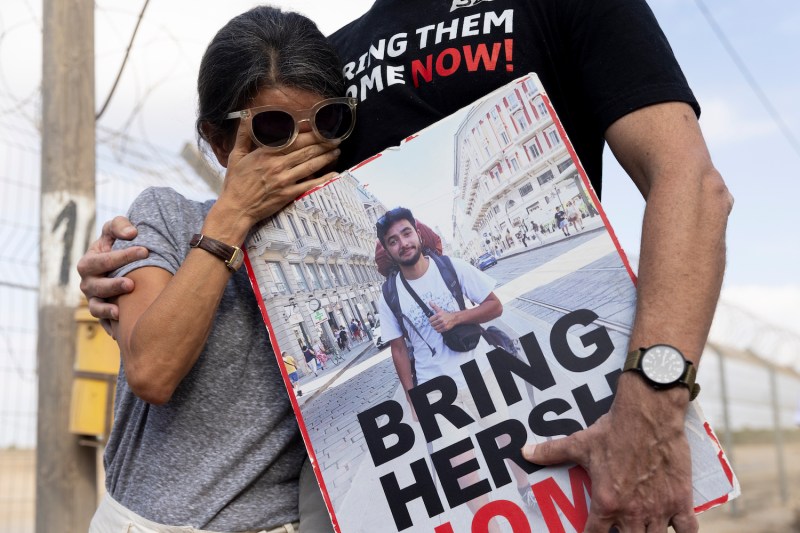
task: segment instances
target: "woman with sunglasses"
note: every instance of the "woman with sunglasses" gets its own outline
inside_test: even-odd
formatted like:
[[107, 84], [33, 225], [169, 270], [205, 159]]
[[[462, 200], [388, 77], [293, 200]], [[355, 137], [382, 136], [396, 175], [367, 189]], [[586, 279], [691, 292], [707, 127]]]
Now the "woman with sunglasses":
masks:
[[135, 241], [117, 243], [118, 248], [139, 245], [150, 249], [149, 257], [130, 264], [114, 274], [132, 279], [136, 289], [118, 299], [120, 315], [114, 330], [122, 355], [115, 408], [115, 422], [105, 453], [107, 493], [92, 521], [91, 532], [136, 531], [216, 531], [220, 532], [291, 531], [299, 525], [301, 533], [333, 531], [311, 471], [302, 467], [307, 457], [273, 351], [245, 270], [239, 270], [242, 258], [239, 247], [254, 224], [270, 216], [303, 193], [335, 176], [329, 170], [339, 154], [338, 143], [350, 134], [355, 118], [355, 102], [342, 97], [344, 84], [337, 55], [313, 23], [300, 15], [260, 6], [233, 19], [217, 33], [203, 57], [198, 78], [199, 106], [197, 131], [227, 172], [219, 199], [203, 203], [187, 200], [168, 187], [147, 189], [134, 202], [128, 215], [139, 231]]

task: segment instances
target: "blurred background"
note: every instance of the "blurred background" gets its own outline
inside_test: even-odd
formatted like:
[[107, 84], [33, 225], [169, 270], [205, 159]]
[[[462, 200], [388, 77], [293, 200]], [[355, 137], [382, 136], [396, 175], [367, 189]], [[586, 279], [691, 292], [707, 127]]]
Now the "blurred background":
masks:
[[[700, 370], [701, 402], [742, 482], [743, 496], [735, 502], [701, 515], [702, 531], [800, 531], [800, 255], [794, 219], [800, 200], [800, 103], [800, 75], [800, 3], [781, 0], [649, 0], [703, 109], [700, 122], [715, 162], [736, 199], [728, 230], [728, 266], [720, 304]], [[53, 36], [44, 31], [42, 3], [34, 0], [3, 0], [0, 10], [0, 533], [47, 531], [34, 520], [46, 512], [36, 497], [49, 498], [46, 488], [36, 486], [38, 457], [39, 478], [56, 485], [75, 473], [58, 465], [58, 454], [37, 453], [37, 431], [71, 426], [63, 441], [87, 449], [85, 461], [93, 461], [109, 422], [108, 409], [81, 410], [81, 406], [107, 396], [106, 375], [112, 375], [116, 365], [95, 324], [77, 309], [78, 281], [73, 264], [63, 272], [64, 299], [74, 308], [69, 324], [39, 323], [39, 306], [52, 301], [52, 294], [42, 294], [39, 261], [42, 194], [42, 43]], [[94, 5], [96, 144], [96, 219], [100, 223], [125, 212], [132, 199], [147, 185], [169, 185], [190, 198], [212, 198], [218, 177], [197, 153], [194, 129], [196, 71], [205, 47], [219, 26], [256, 3], [242, 0], [145, 0], [125, 3], [97, 0]], [[638, 254], [643, 200], [610, 153], [606, 154], [603, 205], [623, 247], [634, 262]], [[42, 402], [64, 395], [41, 381], [43, 372], [64, 366], [52, 350], [37, 364], [37, 342], [61, 328], [73, 328], [85, 358], [74, 371], [70, 360], [58, 380], [79, 383], [76, 404], [57, 412]], [[370, 0], [335, 2], [304, 0], [272, 3], [308, 14], [328, 35], [369, 8]], [[54, 225], [43, 242], [66, 246], [67, 232]], [[63, 222], [86, 222], [86, 236], [97, 235], [99, 225], [64, 213]]]

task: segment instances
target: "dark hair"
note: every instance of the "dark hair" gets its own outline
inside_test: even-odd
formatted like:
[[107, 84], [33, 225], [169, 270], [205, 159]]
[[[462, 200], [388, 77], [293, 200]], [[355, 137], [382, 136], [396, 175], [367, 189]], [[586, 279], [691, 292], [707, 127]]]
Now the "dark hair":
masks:
[[377, 220], [376, 227], [377, 237], [381, 243], [381, 244], [385, 246], [384, 239], [386, 233], [392, 225], [401, 220], [405, 220], [409, 221], [412, 227], [416, 228], [416, 221], [412, 213], [409, 209], [402, 207], [397, 207], [387, 212]]
[[200, 138], [214, 145], [234, 137], [238, 121], [225, 119], [228, 113], [246, 108], [261, 89], [283, 86], [316, 93], [326, 98], [343, 96], [345, 89], [340, 60], [335, 50], [313, 21], [302, 15], [268, 6], [258, 6], [234, 18], [219, 30], [204, 53], [198, 73], [198, 113], [196, 129]]

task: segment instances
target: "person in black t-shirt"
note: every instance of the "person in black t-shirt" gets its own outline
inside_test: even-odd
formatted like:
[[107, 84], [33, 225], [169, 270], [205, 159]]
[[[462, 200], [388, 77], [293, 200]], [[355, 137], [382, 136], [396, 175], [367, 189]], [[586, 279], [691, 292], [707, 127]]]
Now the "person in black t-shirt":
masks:
[[348, 349], [349, 345], [349, 339], [348, 334], [344, 326], [341, 327], [338, 333], [338, 341], [341, 349], [344, 350]]
[[306, 362], [310, 369], [316, 377], [318, 375], [317, 371], [319, 367], [315, 352], [309, 347], [307, 346], [302, 346], [302, 352]]
[[[636, 317], [630, 343], [631, 349], [664, 343], [676, 346], [692, 362], [699, 362], [719, 293], [725, 260], [724, 234], [733, 199], [712, 163], [697, 122], [699, 107], [646, 0], [403, 0], [376, 0], [368, 12], [329, 37], [341, 56], [349, 95], [359, 98], [358, 121], [350, 141], [341, 146], [340, 168], [347, 168], [392, 145], [527, 72], [537, 72], [598, 195], [602, 190], [601, 161], [606, 141], [647, 201], [642, 232]], [[620, 377], [612, 409], [592, 426], [571, 436], [524, 449], [526, 458], [542, 465], [571, 460], [585, 466], [591, 477], [594, 496], [585, 531], [605, 532], [615, 525], [626, 531], [665, 531], [669, 523], [680, 533], [698, 530], [692, 508], [691, 461], [682, 423], [690, 398], [684, 386], [655, 391], [637, 372], [626, 372]], [[103, 320], [116, 319], [117, 309], [102, 299], [130, 291], [124, 279], [105, 280], [105, 272], [129, 262], [127, 255], [107, 251], [115, 238], [131, 238], [136, 231], [121, 216], [110, 223], [78, 264], [92, 313]], [[630, 435], [637, 435], [639, 445], [631, 442]]]
[[565, 212], [560, 206], [555, 208], [555, 214], [554, 218], [556, 226], [561, 229], [565, 236], [569, 236], [570, 235], [567, 222]]

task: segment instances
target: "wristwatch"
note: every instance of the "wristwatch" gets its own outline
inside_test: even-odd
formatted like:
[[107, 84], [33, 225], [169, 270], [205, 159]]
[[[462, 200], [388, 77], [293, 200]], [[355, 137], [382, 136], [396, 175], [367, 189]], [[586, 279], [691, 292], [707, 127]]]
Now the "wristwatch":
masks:
[[659, 344], [629, 352], [623, 368], [623, 372], [631, 370], [639, 372], [644, 378], [646, 383], [658, 390], [669, 388], [680, 385], [688, 387], [690, 393], [690, 401], [695, 399], [700, 391], [700, 385], [695, 383], [696, 375], [696, 368], [691, 361], [687, 360], [677, 348], [664, 344]]
[[243, 263], [244, 255], [242, 251], [239, 247], [229, 245], [215, 239], [206, 236], [202, 234], [194, 234], [188, 245], [193, 248], [200, 248], [214, 255], [223, 260], [228, 269], [232, 272], [236, 272], [240, 268]]

